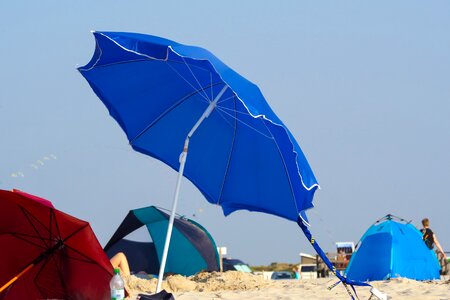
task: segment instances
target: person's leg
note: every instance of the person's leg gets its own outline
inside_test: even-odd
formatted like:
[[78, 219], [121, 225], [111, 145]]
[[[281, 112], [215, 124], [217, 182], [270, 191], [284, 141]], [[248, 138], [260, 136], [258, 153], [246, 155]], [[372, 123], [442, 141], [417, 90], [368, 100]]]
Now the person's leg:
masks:
[[119, 268], [122, 275], [126, 275], [126, 276], [130, 275], [130, 271], [127, 259], [123, 252], [120, 252], [118, 253], [112, 257], [110, 261], [114, 268]]

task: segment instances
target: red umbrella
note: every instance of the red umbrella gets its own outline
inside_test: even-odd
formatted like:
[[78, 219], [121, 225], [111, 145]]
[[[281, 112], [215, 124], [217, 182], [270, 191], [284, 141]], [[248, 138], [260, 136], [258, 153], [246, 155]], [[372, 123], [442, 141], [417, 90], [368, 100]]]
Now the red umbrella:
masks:
[[55, 209], [50, 201], [18, 191], [13, 192], [0, 190], [0, 299], [110, 299], [109, 282], [113, 274], [113, 269], [109, 260], [99, 243], [88, 222], [81, 220]]

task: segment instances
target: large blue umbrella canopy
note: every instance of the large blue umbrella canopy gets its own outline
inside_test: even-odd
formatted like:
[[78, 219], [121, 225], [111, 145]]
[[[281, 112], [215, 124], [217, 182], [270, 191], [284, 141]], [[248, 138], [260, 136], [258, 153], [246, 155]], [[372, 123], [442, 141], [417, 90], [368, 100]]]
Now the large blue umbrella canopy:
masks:
[[198, 188], [209, 202], [221, 206], [225, 215], [240, 209], [270, 213], [296, 222], [300, 216], [305, 220], [304, 211], [313, 206], [313, 196], [318, 184], [302, 151], [291, 133], [271, 109], [257, 86], [240, 75], [207, 50], [199, 47], [183, 45], [167, 39], [143, 34], [114, 32], [95, 32], [96, 50], [90, 62], [79, 70], [126, 134], [131, 146], [137, 151], [161, 160], [177, 171], [180, 165], [179, 157], [188, 133], [214, 98], [220, 96], [216, 107], [191, 138], [189, 146], [189, 154], [183, 174]]

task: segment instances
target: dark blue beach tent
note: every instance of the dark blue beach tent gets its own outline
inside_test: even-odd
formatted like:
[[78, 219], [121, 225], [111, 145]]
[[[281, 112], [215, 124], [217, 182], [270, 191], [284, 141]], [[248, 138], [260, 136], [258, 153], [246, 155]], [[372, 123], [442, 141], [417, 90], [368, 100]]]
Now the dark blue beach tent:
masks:
[[[107, 254], [110, 258], [119, 252], [123, 252], [127, 257], [131, 271], [136, 273], [142, 271], [151, 274], [158, 274], [161, 259], [163, 251], [169, 216], [163, 211], [153, 206], [131, 210], [130, 211], [107, 244], [104, 249]], [[219, 271], [219, 258], [216, 245], [213, 239], [206, 229], [196, 222], [192, 220], [182, 217], [177, 217], [174, 221], [173, 234], [168, 254], [166, 266], [166, 272], [189, 276], [201, 271]], [[124, 239], [127, 235], [145, 225], [153, 242], [141, 242]]]
[[355, 252], [352, 256], [346, 271], [347, 278], [353, 280], [364, 281], [383, 280], [393, 278], [401, 277], [419, 280], [431, 280], [440, 278], [440, 266], [434, 251], [428, 249], [422, 239], [422, 234], [416, 227], [402, 219], [394, 220], [392, 215], [388, 215], [373, 224], [362, 237]]

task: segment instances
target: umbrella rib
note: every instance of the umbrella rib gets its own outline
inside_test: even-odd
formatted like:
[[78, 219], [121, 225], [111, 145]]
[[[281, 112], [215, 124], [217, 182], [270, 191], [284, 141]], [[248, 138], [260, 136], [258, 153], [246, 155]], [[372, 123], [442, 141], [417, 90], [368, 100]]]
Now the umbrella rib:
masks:
[[[230, 167], [231, 159], [233, 154], [237, 128], [237, 118], [234, 118], [234, 126], [232, 126], [234, 131], [232, 143], [230, 152], [228, 158], [227, 164], [226, 171], [223, 178], [222, 184], [220, 190], [219, 196], [216, 204], [220, 205], [220, 199], [222, 198], [223, 190], [225, 186], [225, 183], [228, 177], [229, 165]], [[218, 112], [221, 116], [225, 120], [228, 122], [221, 114], [221, 112], [219, 109]], [[236, 108], [236, 101], [234, 101], [234, 105]], [[235, 112], [237, 112], [236, 109]]]
[[68, 245], [65, 245], [65, 247], [70, 249], [71, 251], [75, 252], [81, 256], [85, 258], [86, 259], [75, 258], [75, 257], [63, 254], [64, 255], [69, 259], [81, 262], [90, 263], [88, 264], [98, 265], [104, 270], [109, 273], [112, 271], [104, 268], [100, 265], [96, 263], [96, 261], [90, 257], [81, 252], [74, 248]]
[[21, 209], [29, 223], [32, 227], [37, 235], [45, 245], [46, 246], [48, 247], [47, 243], [45, 242], [46, 240], [39, 233], [39, 232], [36, 227], [33, 223], [30, 218], [32, 217], [35, 221], [43, 226], [50, 234], [51, 236], [51, 231], [40, 221], [36, 218], [29, 212], [25, 208], [21, 207]]
[[[89, 223], [87, 223], [83, 226], [81, 226], [76, 230], [66, 237], [64, 238], [64, 242], [66, 241], [81, 231], [89, 227]], [[67, 247], [71, 249], [75, 252], [81, 255], [82, 256], [87, 258], [87, 261], [90, 261], [91, 263], [95, 263], [95, 261], [89, 257], [80, 252], [74, 248], [69, 246], [70, 245], [65, 245], [65, 247]], [[70, 257], [71, 259], [75, 259], [76, 258]]]
[[[197, 90], [193, 84], [178, 72], [170, 63], [183, 64], [184, 64], [192, 75], [192, 76], [195, 80], [200, 88], [198, 90], [202, 90], [202, 87], [198, 79], [195, 75], [190, 66], [192, 66], [188, 63], [183, 56], [178, 56], [182, 58], [183, 62], [184, 63], [182, 63], [178, 61], [168, 59], [164, 60], [171, 69], [181, 78], [187, 83], [195, 90]], [[146, 57], [149, 59], [137, 59], [118, 62], [97, 66], [95, 67], [105, 67], [122, 64], [125, 64], [141, 62], [150, 60], [161, 61], [158, 59], [152, 58], [150, 57]], [[210, 99], [209, 100], [208, 96], [204, 90], [203, 91], [203, 95], [200, 95], [208, 102], [210, 102], [212, 98]], [[211, 82], [212, 80], [212, 74], [210, 70], [202, 68], [196, 65], [192, 65], [197, 68], [202, 69], [209, 72], [210, 74]]]
[[56, 233], [58, 233], [54, 236], [59, 237], [60, 241], [61, 239], [61, 232], [59, 230], [59, 226], [57, 221], [56, 223], [56, 218], [55, 211], [53, 208], [50, 213], [51, 214], [50, 221], [50, 232], [49, 230], [50, 235], [52, 235], [52, 231], [51, 233], [52, 227], [52, 221], [55, 220]]
[[[203, 93], [199, 93], [200, 96], [208, 103], [210, 102], [212, 98], [210, 100], [208, 97], [205, 91], [200, 84], [195, 76], [193, 75], [197, 82], [200, 88], [201, 89], [197, 89], [186, 77], [182, 76], [180, 72], [179, 72], [168, 62], [172, 62], [168, 60], [167, 63], [168, 66], [181, 78], [195, 91], [196, 90], [203, 90]], [[179, 65], [179, 62], [173, 61], [174, 63], [178, 63]], [[212, 74], [210, 71], [210, 78]], [[190, 70], [191, 70], [189, 67], [187, 68]], [[210, 86], [212, 86], [212, 81], [211, 84]], [[185, 65], [187, 65], [186, 62]]]
[[[239, 111], [238, 111], [235, 109], [229, 108], [224, 106], [220, 106], [221, 109], [230, 111], [238, 113], [242, 115], [249, 116], [253, 118], [255, 118], [254, 116], [247, 112]], [[226, 98], [228, 99], [224, 99], [227, 100], [231, 98]]]
[[[235, 126], [233, 125], [232, 125], [230, 121], [225, 117], [221, 110], [216, 110], [217, 112], [228, 125], [229, 123], [229, 126], [233, 128]], [[231, 118], [235, 119], [234, 117]]]
[[27, 243], [40, 248], [44, 249], [47, 247], [41, 244], [36, 243], [26, 239], [26, 237], [29, 237], [36, 238], [42, 241], [43, 239], [39, 236], [29, 235], [27, 234], [17, 233], [13, 232], [15, 233], [7, 233]]
[[[246, 126], [258, 133], [264, 136], [269, 139], [274, 139], [273, 135], [269, 136], [253, 127], [245, 122], [239, 119], [238, 117], [234, 116], [223, 109], [223, 107], [218, 107], [216, 108], [225, 114], [236, 120]], [[233, 109], [232, 111], [234, 111]]]
[[[60, 282], [62, 287], [63, 287], [64, 293], [65, 295], [67, 290], [67, 287], [66, 282], [67, 281], [63, 280], [65, 274], [62, 271], [62, 269], [55, 256], [56, 255], [52, 255], [50, 259], [52, 259], [54, 262], [59, 275]], [[68, 296], [70, 300], [71, 295], [68, 295]]]
[[[276, 146], [281, 159], [282, 160], [284, 169], [286, 174], [294, 201], [294, 204], [298, 212], [298, 209], [297, 204], [295, 200], [296, 199], [291, 179], [288, 172], [287, 173], [286, 163], [283, 156], [282, 155], [276, 139], [274, 137], [270, 130], [265, 123], [261, 120], [261, 121], [271, 135], [272, 136], [269, 136], [256, 129], [243, 121], [224, 110], [224, 108], [222, 107], [217, 107], [219, 112], [220, 111], [228, 115], [232, 118], [233, 118], [237, 121], [249, 127], [249, 128], [266, 137], [273, 140]], [[222, 185], [219, 200], [221, 196], [223, 190], [224, 184], [225, 186], [226, 174], [225, 176]], [[229, 110], [236, 113], [240, 113], [245, 114], [236, 110], [231, 109], [227, 109]], [[231, 158], [231, 152], [230, 155], [227, 166], [228, 165], [229, 165]], [[235, 132], [237, 128], [238, 127], [235, 127]], [[234, 138], [233, 140], [233, 145], [234, 143]], [[227, 168], [227, 173], [228, 171], [228, 166]]]
[[[181, 56], [183, 60], [183, 63], [173, 60], [164, 60], [171, 69], [181, 78], [189, 85], [193, 88], [193, 90], [201, 91], [202, 87], [200, 83], [190, 67], [190, 64], [186, 62], [184, 58]], [[177, 71], [170, 63], [181, 64], [179, 65], [183, 64], [186, 65], [192, 75], [198, 84], [200, 88], [201, 89], [196, 89], [194, 85]], [[99, 66], [95, 66], [92, 68], [99, 68], [106, 67], [123, 64], [129, 64], [148, 61], [149, 59], [151, 60], [160, 61], [159, 59], [151, 58], [147, 59], [139, 59], [123, 61], [106, 64]], [[212, 98], [210, 100], [207, 95], [203, 89], [203, 94], [199, 95], [208, 102], [210, 102]], [[195, 67], [209, 72], [210, 74], [211, 81], [212, 81], [212, 73], [210, 70], [199, 67], [200, 66], [192, 65]], [[80, 69], [85, 71], [89, 71], [91, 69]], [[210, 87], [213, 86], [211, 82]]]
[[[219, 104], [221, 104], [227, 101], [235, 98], [235, 97], [234, 93], [232, 96], [225, 98], [224, 98], [219, 101], [218, 101], [217, 105], [219, 106]], [[230, 110], [232, 110], [231, 108]]]
[[[184, 63], [189, 70], [191, 74], [197, 83], [198, 85], [198, 87], [202, 88], [202, 86], [198, 79], [193, 72], [190, 66], [186, 61], [184, 56], [181, 56], [182, 59]], [[205, 94], [206, 99], [210, 102], [212, 99], [213, 98], [209, 99], [205, 91], [203, 90], [202, 89], [204, 96]]]
[[42, 297], [44, 297], [44, 295], [42, 291], [40, 286], [38, 284], [38, 280], [37, 282], [39, 274], [41, 274], [43, 270], [47, 263], [47, 259], [40, 267], [35, 276], [33, 281], [34, 283], [37, 288], [37, 289]]
[[70, 234], [65, 237], [64, 238], [63, 240], [65, 241], [69, 239], [79, 232], [83, 230], [90, 225], [86, 222], [83, 226], [80, 226], [74, 231]]
[[[42, 273], [46, 265], [49, 263], [50, 259], [54, 259], [55, 253], [51, 253], [50, 256], [50, 258], [47, 258], [43, 263], [36, 275], [34, 279], [35, 284], [41, 294], [41, 296], [44, 296], [44, 294], [42, 291], [42, 290], [38, 284], [37, 281], [38, 278], [40, 273]], [[58, 265], [55, 260], [55, 265], [58, 270], [60, 282], [63, 287], [64, 291], [64, 293], [67, 289], [65, 285], [63, 280], [61, 280], [63, 277], [63, 275], [60, 271], [58, 267]], [[53, 286], [53, 292], [56, 286]]]
[[270, 130], [264, 122], [263, 121], [264, 126], [265, 126], [272, 136], [277, 149], [281, 159], [283, 163], [284, 170], [286, 174], [286, 176], [288, 180], [292, 195], [294, 201], [293, 201], [296, 208], [296, 211], [299, 212], [293, 186], [292, 183], [289, 173], [287, 169], [285, 160], [282, 154], [277, 141], [273, 136], [272, 132]]
[[[145, 127], [142, 131], [137, 134], [134, 138], [130, 139], [130, 145], [131, 145], [146, 132], [155, 124], [164, 117], [177, 107], [186, 100], [196, 94], [199, 94], [199, 90], [196, 90], [191, 93], [183, 97], [162, 113], [151, 123]], [[202, 88], [202, 90], [209, 88], [213, 88], [212, 87], [223, 83], [220, 82], [219, 83], [215, 83], [209, 86], [209, 85]]]
[[[94, 260], [88, 256], [77, 250], [69, 245], [64, 244], [64, 247], [68, 248], [77, 253], [81, 256], [85, 258], [85, 260], [80, 259], [73, 257], [67, 255], [66, 257], [71, 259], [74, 260], [81, 261], [89, 263], [95, 264], [95, 260]], [[67, 241], [69, 239], [81, 231], [89, 227], [89, 224], [87, 222], [85, 225], [81, 226], [76, 230], [66, 237], [65, 237], [63, 242]], [[105, 270], [108, 272], [109, 272], [109, 270]]]
[[[210, 86], [212, 86], [213, 81], [212, 76], [212, 72], [209, 72], [210, 78]], [[213, 89], [210, 89], [211, 92], [210, 99], [213, 99], [214, 98], [213, 93]]]
[[[238, 121], [247, 126], [256, 132], [270, 139], [276, 140], [275, 139], [272, 134], [269, 136], [256, 129], [238, 118], [237, 119]], [[298, 169], [298, 173], [301, 179], [302, 186], [308, 191], [312, 189], [314, 187], [319, 185], [314, 183], [311, 187], [307, 187], [304, 183], [300, 172]], [[234, 112], [234, 110], [229, 108], [223, 107], [219, 107], [218, 105], [217, 109], [228, 115], [233, 118], [234, 118], [234, 116], [226, 112], [226, 110], [229, 110]], [[237, 111], [237, 113], [239, 113], [243, 115], [247, 115], [251, 117], [256, 118], [250, 114], [246, 114], [245, 112]], [[267, 128], [267, 125], [262, 121], [264, 120], [260, 119], [269, 132], [271, 131]], [[276, 125], [278, 125], [279, 124], [273, 123], [270, 119], [265, 119]], [[297, 152], [293, 149], [293, 154], [294, 152], [297, 157]], [[298, 163], [297, 165], [297, 170], [298, 168]], [[284, 126], [282, 126], [285, 130]]]

